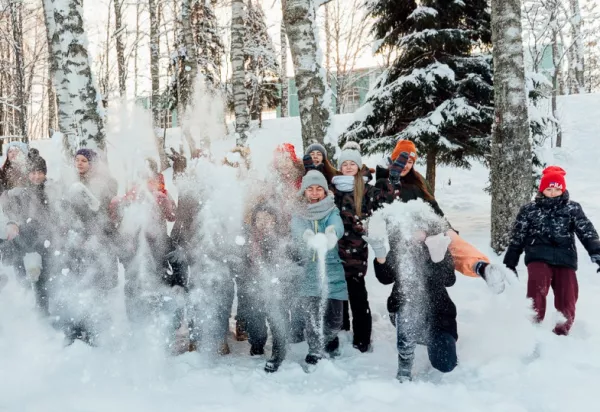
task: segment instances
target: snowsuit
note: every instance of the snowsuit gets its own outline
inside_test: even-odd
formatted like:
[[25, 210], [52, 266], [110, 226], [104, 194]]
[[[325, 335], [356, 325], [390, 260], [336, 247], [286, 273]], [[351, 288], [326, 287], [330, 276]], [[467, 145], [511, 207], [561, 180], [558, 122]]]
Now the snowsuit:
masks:
[[[432, 261], [424, 244], [401, 244], [391, 236], [390, 241], [390, 252], [384, 265], [374, 260], [375, 275], [382, 284], [394, 284], [391, 294], [387, 302], [387, 308], [397, 329], [397, 342], [399, 367], [398, 376], [410, 378], [416, 344], [422, 344], [427, 346], [430, 361], [433, 367], [443, 372], [448, 372], [454, 369], [457, 363], [456, 346], [457, 336], [456, 308], [446, 289], [454, 284], [456, 279], [451, 255], [447, 251], [444, 260], [438, 263]], [[410, 253], [409, 257], [400, 257], [400, 253]]]
[[[354, 192], [345, 192], [334, 188], [335, 205], [339, 208], [341, 217], [344, 224], [344, 235], [339, 241], [339, 253], [343, 263], [349, 295], [349, 303], [352, 313], [353, 345], [366, 352], [371, 342], [372, 322], [365, 279], [368, 267], [368, 244], [361, 238], [367, 234], [362, 224], [373, 212], [384, 204], [393, 200], [393, 187], [386, 178], [376, 181], [376, 186], [365, 184], [365, 191], [362, 202], [362, 215], [360, 219], [356, 214]], [[346, 317], [347, 310], [343, 313]]]
[[303, 300], [303, 306], [306, 324], [305, 329], [306, 337], [309, 348], [309, 354], [322, 357], [326, 347], [337, 338], [337, 334], [341, 329], [343, 321], [342, 314], [344, 301], [348, 299], [348, 294], [344, 270], [337, 245], [325, 254], [326, 279], [322, 282], [320, 278], [317, 252], [309, 248], [303, 238], [305, 232], [308, 228], [315, 233], [324, 233], [327, 227], [333, 226], [338, 239], [342, 237], [344, 232], [344, 226], [338, 209], [334, 208], [328, 215], [318, 220], [311, 220], [298, 216], [292, 217], [292, 236], [295, 243], [300, 247], [301, 263], [303, 274], [298, 291]]
[[[171, 243], [167, 233], [167, 221], [171, 222], [175, 220], [174, 210], [176, 205], [165, 190], [151, 192], [134, 188], [123, 197], [114, 199], [111, 203], [111, 215], [116, 224], [122, 229], [127, 228], [121, 235], [119, 239], [121, 253], [119, 257], [125, 268], [125, 297], [127, 313], [131, 321], [141, 320], [147, 317], [155, 308], [148, 306], [145, 296], [150, 294], [160, 302], [165, 301], [161, 298], [160, 286], [173, 287], [166, 255], [171, 249]], [[130, 211], [129, 219], [138, 219], [140, 215], [145, 217], [145, 221], [133, 228], [129, 228], [130, 222], [122, 223], [129, 207]]]
[[546, 297], [551, 286], [555, 296], [555, 308], [565, 316], [566, 322], [555, 327], [554, 332], [560, 335], [567, 335], [575, 319], [575, 309], [578, 296], [578, 284], [576, 276], [577, 264], [577, 255], [575, 241], [575, 234], [590, 255], [600, 255], [600, 240], [594, 227], [584, 213], [580, 204], [569, 199], [569, 194], [566, 190], [560, 197], [548, 198], [539, 193], [534, 201], [522, 207], [518, 214], [513, 227], [510, 243], [504, 259], [504, 264], [511, 269], [518, 265], [520, 255], [524, 252], [529, 275], [527, 297], [533, 299], [533, 306], [537, 314], [537, 320], [542, 321], [545, 315]]

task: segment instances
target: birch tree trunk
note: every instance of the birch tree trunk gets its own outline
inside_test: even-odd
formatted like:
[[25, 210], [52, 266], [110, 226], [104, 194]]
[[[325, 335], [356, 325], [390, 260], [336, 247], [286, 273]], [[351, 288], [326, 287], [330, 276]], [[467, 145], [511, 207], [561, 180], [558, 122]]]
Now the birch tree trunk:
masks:
[[[280, 29], [281, 57], [281, 72], [280, 76], [281, 92], [281, 101], [280, 105], [281, 111], [281, 117], [288, 117], [288, 107], [289, 95], [288, 86], [287, 63], [287, 51], [288, 47], [286, 30], [285, 23], [284, 19], [282, 18]], [[282, 4], [282, 13], [285, 13], [286, 0], [281, 0]]]
[[579, 0], [569, 0], [571, 13], [572, 13], [571, 22], [571, 32], [574, 44], [573, 51], [575, 63], [575, 71], [576, 93], [585, 93], [584, 62], [584, 57], [585, 53], [582, 35], [582, 18]]
[[157, 4], [156, 0], [148, 0], [148, 4], [150, 20], [150, 60], [151, 82], [151, 102], [153, 118], [155, 127], [158, 125], [160, 112], [159, 101], [160, 84], [159, 79], [160, 70], [159, 63], [160, 42], [159, 35], [159, 25], [157, 11]]
[[243, 0], [232, 0], [231, 52], [232, 76], [232, 83], [236, 124], [236, 143], [240, 146], [245, 146], [247, 139], [247, 133], [249, 126], [247, 99], [245, 84], [244, 55], [244, 41], [245, 29], [244, 22], [245, 10]]
[[491, 245], [496, 253], [501, 253], [508, 245], [511, 228], [520, 207], [531, 199], [532, 177], [532, 152], [529, 136], [529, 132], [522, 37], [520, 0], [491, 0], [494, 74], [495, 119], [492, 136], [490, 170], [492, 198], [491, 211]]
[[135, 35], [134, 58], [134, 97], [138, 97], [138, 77], [139, 73], [138, 66], [138, 54], [140, 35], [140, 0], [136, 0], [136, 24]]
[[315, 19], [316, 13], [314, 0], [286, 0], [284, 15], [285, 22], [295, 73], [295, 81], [298, 93], [303, 145], [305, 150], [310, 144], [317, 142], [331, 147], [330, 143], [335, 144], [336, 142], [325, 142], [331, 118], [329, 103], [325, 101], [325, 95], [328, 89], [325, 79], [325, 75], [318, 51], [318, 32]]
[[191, 96], [198, 70], [198, 66], [196, 48], [191, 21], [192, 4], [192, 0], [182, 0], [181, 7], [182, 41], [186, 51], [186, 55], [184, 71], [186, 79], [183, 86], [180, 91], [180, 96], [181, 106], [185, 109]]
[[127, 68], [125, 62], [124, 45], [123, 34], [126, 28], [122, 24], [122, 8], [124, 3], [123, 0], [114, 0], [115, 26], [116, 33], [115, 34], [117, 58], [119, 89], [120, 97], [123, 98], [126, 96], [126, 88]]
[[82, 0], [44, 0], [45, 18], [49, 36], [52, 40], [52, 68], [54, 85], [57, 95], [58, 106], [59, 128], [64, 135], [63, 142], [65, 152], [72, 155], [80, 147], [105, 150], [105, 134], [103, 116], [103, 112], [100, 106], [101, 98], [93, 81], [90, 61], [87, 50], [87, 38], [83, 23]]
[[[552, 61], [553, 65], [552, 84], [551, 108], [553, 117], [558, 120], [557, 105], [557, 96], [559, 91], [560, 61], [559, 50], [558, 35], [558, 31], [556, 28], [556, 24], [554, 24], [554, 28], [552, 30]], [[560, 124], [555, 124], [556, 132], [556, 147], [562, 147], [562, 135], [560, 127]], [[570, 82], [574, 80], [569, 78]]]
[[15, 100], [17, 109], [18, 125], [18, 129], [23, 142], [28, 142], [27, 123], [27, 108], [25, 100], [25, 81], [23, 53], [23, 23], [22, 19], [23, 3], [19, 0], [10, 0], [9, 6], [10, 8], [11, 23], [13, 35], [13, 47], [15, 63]]

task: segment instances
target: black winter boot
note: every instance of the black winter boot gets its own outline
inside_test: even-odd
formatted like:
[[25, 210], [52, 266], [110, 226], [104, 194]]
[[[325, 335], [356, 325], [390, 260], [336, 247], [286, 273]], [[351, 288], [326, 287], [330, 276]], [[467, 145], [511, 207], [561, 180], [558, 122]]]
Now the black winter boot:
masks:
[[260, 356], [264, 355], [264, 346], [260, 345], [251, 345], [250, 351], [250, 355], [253, 356]]
[[332, 359], [341, 355], [339, 347], [340, 346], [339, 342], [339, 338], [337, 336], [325, 346], [325, 351]]

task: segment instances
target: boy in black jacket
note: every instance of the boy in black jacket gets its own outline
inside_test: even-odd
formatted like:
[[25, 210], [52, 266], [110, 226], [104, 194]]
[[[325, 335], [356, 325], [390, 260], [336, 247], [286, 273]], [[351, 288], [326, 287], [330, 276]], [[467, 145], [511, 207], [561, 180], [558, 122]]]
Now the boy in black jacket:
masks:
[[[392, 292], [386, 304], [392, 321], [397, 329], [398, 367], [397, 379], [401, 382], [412, 380], [412, 369], [416, 344], [427, 345], [430, 362], [435, 369], [445, 373], [452, 371], [457, 365], [456, 343], [457, 338], [456, 308], [446, 289], [454, 284], [456, 280], [453, 261], [449, 251], [445, 253], [443, 260], [437, 263], [433, 262], [423, 241], [426, 235], [420, 240], [414, 239], [408, 242], [391, 232], [389, 241], [391, 250], [387, 256], [381, 239], [367, 239], [375, 251], [376, 257], [374, 261], [375, 276], [383, 284], [394, 284]], [[410, 253], [402, 257], [401, 253]]]
[[575, 319], [575, 309], [578, 296], [578, 284], [576, 276], [577, 264], [577, 255], [575, 241], [576, 234], [594, 262], [600, 266], [600, 241], [594, 226], [587, 218], [579, 204], [570, 200], [565, 181], [565, 172], [561, 167], [551, 166], [543, 171], [538, 194], [534, 201], [522, 207], [515, 221], [509, 246], [503, 263], [515, 273], [521, 253], [525, 250], [525, 261], [529, 276], [528, 280], [527, 297], [532, 299], [538, 323], [544, 319], [546, 307], [546, 297], [551, 286], [555, 296], [555, 308], [565, 316], [566, 322], [556, 325], [553, 332], [558, 335], [567, 335]]

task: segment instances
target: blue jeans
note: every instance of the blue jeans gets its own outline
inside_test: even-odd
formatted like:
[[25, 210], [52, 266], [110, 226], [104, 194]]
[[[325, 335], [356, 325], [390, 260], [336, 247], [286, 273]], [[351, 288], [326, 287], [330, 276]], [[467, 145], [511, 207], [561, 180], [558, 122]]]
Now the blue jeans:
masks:
[[399, 369], [399, 373], [409, 377], [413, 365], [415, 348], [417, 344], [423, 344], [427, 347], [429, 359], [434, 368], [444, 373], [452, 371], [457, 366], [456, 341], [453, 336], [446, 332], [440, 331], [429, 331], [422, 326], [410, 322], [398, 312], [395, 315], [397, 334], [397, 342]]

